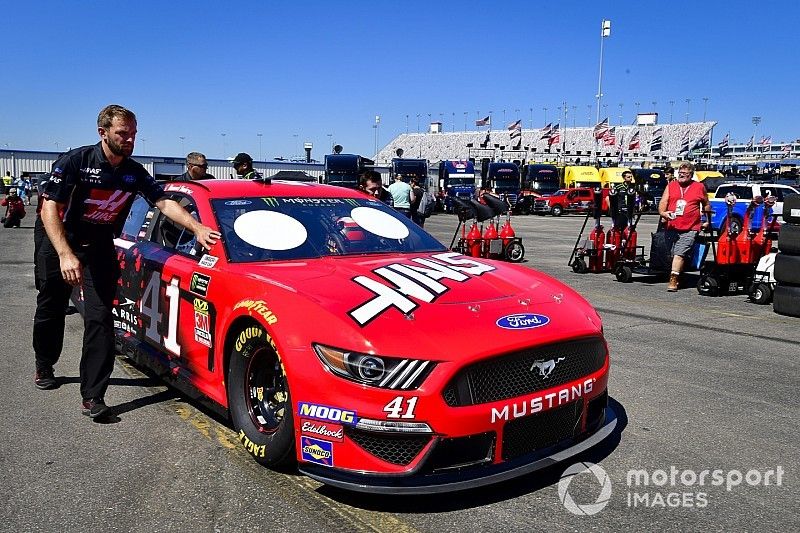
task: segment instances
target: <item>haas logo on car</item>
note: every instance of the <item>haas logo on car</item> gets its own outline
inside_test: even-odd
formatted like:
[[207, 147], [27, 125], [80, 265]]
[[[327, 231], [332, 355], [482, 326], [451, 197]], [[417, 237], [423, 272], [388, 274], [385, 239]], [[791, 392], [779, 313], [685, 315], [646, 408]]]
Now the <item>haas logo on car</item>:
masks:
[[395, 308], [406, 315], [419, 306], [412, 298], [429, 304], [450, 289], [439, 281], [445, 279], [461, 283], [468, 281], [473, 276], [479, 276], [487, 272], [494, 271], [495, 267], [466, 258], [455, 252], [434, 254], [431, 258], [414, 258], [410, 263], [395, 263], [377, 269], [372, 272], [381, 278], [377, 280], [364, 276], [358, 276], [352, 280], [374, 293], [376, 296], [348, 313], [362, 327], [390, 308]]

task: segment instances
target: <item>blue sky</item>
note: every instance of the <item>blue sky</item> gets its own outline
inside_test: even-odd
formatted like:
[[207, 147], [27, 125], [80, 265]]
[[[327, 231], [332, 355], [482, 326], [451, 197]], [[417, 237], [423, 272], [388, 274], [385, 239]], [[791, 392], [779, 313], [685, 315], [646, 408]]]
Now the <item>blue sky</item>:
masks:
[[717, 120], [716, 140], [729, 131], [734, 140], [745, 142], [754, 132], [752, 116], [762, 117], [756, 137], [770, 135], [775, 142], [800, 138], [799, 1], [621, 1], [587, 2], [495, 1], [245, 2], [5, 1], [0, 9], [3, 14], [0, 81], [0, 147], [47, 150], [96, 142], [95, 119], [100, 108], [109, 103], [123, 104], [138, 113], [139, 131], [136, 153], [179, 156], [194, 149], [213, 157], [230, 157], [240, 150], [259, 156], [259, 136], [263, 158], [299, 155], [304, 142], [314, 142], [314, 156], [319, 160], [334, 140], [352, 153], [374, 154], [375, 115], [380, 115], [379, 142], [381, 147], [402, 131], [417, 132], [417, 113], [424, 131], [429, 118], [444, 121], [446, 131], [463, 130], [467, 111], [468, 128], [492, 110], [495, 128], [520, 117], [526, 127], [542, 127], [547, 106], [547, 121], [555, 121], [558, 106], [567, 101], [568, 125], [594, 122], [598, 72], [601, 19], [612, 20], [611, 36], [604, 41], [603, 94], [612, 125], [620, 121], [632, 123], [638, 101], [640, 111], [658, 110], [662, 122], [686, 120], [687, 105], [690, 120]]

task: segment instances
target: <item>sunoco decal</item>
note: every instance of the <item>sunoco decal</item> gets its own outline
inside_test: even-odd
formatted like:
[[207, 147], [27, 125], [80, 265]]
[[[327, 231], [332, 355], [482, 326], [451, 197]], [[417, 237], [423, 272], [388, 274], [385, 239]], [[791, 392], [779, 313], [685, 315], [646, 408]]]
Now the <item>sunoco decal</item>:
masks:
[[445, 279], [460, 283], [466, 282], [487, 272], [494, 271], [495, 267], [467, 258], [455, 252], [435, 254], [428, 258], [415, 258], [406, 263], [397, 263], [378, 268], [372, 272], [380, 279], [363, 276], [357, 276], [352, 280], [371, 292], [376, 296], [347, 313], [360, 325], [364, 326], [381, 314], [393, 307], [405, 315], [411, 312], [420, 305], [414, 300], [430, 303], [451, 289], [439, 281]]
[[548, 325], [550, 318], [544, 315], [528, 313], [522, 313], [520, 314], [507, 315], [500, 318], [496, 321], [496, 325], [501, 328], [505, 329], [522, 330], [531, 329]]
[[330, 467], [334, 466], [333, 459], [333, 443], [309, 437], [302, 436], [301, 439], [301, 449], [302, 459], [306, 461]]

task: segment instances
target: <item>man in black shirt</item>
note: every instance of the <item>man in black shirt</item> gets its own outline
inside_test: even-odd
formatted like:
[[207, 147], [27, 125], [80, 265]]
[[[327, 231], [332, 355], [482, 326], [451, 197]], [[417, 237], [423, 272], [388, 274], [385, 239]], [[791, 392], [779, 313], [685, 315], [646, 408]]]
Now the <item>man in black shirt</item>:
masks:
[[80, 287], [84, 306], [84, 335], [80, 371], [83, 414], [95, 418], [105, 415], [108, 410], [104, 398], [114, 363], [114, 340], [112, 306], [120, 271], [113, 240], [119, 233], [136, 194], [140, 194], [169, 218], [192, 231], [200, 244], [207, 248], [215, 244], [220, 234], [199, 223], [175, 201], [166, 198], [163, 189], [140, 164], [131, 159], [137, 131], [136, 116], [121, 106], [109, 105], [100, 112], [97, 123], [101, 143], [68, 151], [54, 163], [49, 178], [42, 191], [41, 221], [46, 233], [39, 244], [36, 273], [39, 291], [33, 329], [33, 345], [36, 357], [35, 385], [42, 390], [56, 387], [53, 367], [59, 358], [63, 343], [65, 309], [73, 287]]
[[186, 157], [186, 165], [187, 171], [180, 176], [174, 178], [174, 181], [185, 181], [187, 182], [196, 180], [211, 179], [214, 177], [207, 173], [208, 165], [207, 160], [204, 154], [197, 152], [191, 152]]

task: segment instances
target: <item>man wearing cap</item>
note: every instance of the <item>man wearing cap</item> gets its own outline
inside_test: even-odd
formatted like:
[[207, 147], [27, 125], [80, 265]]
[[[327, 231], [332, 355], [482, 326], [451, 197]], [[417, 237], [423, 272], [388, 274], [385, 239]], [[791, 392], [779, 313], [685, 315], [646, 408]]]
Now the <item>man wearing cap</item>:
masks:
[[232, 164], [238, 176], [243, 179], [254, 179], [260, 177], [260, 174], [254, 170], [252, 165], [253, 161], [252, 157], [246, 153], [240, 153], [233, 159]]
[[186, 167], [187, 169], [185, 173], [175, 178], [174, 181], [190, 181], [208, 179], [213, 179], [213, 176], [207, 173], [208, 163], [204, 154], [197, 152], [191, 152], [186, 157]]

